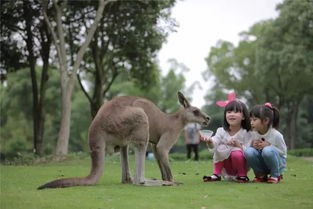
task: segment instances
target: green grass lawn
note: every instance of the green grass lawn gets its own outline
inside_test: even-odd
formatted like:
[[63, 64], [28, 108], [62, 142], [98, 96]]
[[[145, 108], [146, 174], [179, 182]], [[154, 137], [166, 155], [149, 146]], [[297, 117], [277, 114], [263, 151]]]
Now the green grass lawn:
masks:
[[[112, 208], [119, 209], [144, 208], [155, 209], [182, 209], [186, 208], [197, 209], [218, 209], [229, 208], [233, 209], [240, 208], [259, 209], [266, 208], [279, 209], [300, 209], [313, 208], [313, 162], [296, 157], [289, 156], [287, 161], [288, 169], [284, 175], [284, 179], [281, 183], [274, 185], [263, 183], [254, 183], [240, 184], [233, 182], [216, 182], [206, 183], [202, 182], [202, 176], [212, 174], [212, 161], [171, 161], [172, 170], [175, 180], [184, 184], [176, 187], [146, 187], [121, 184], [120, 164], [117, 157], [109, 157], [106, 162], [104, 174], [96, 186], [76, 187], [59, 189], [35, 190], [38, 186], [51, 180], [62, 177], [85, 176], [89, 171], [89, 159], [73, 159], [60, 162], [53, 162], [28, 166], [1, 166], [1, 198], [0, 209], [7, 209], [108, 209]], [[154, 161], [146, 161], [146, 178], [160, 178], [159, 169]], [[249, 176], [251, 180], [254, 174], [250, 171]]]

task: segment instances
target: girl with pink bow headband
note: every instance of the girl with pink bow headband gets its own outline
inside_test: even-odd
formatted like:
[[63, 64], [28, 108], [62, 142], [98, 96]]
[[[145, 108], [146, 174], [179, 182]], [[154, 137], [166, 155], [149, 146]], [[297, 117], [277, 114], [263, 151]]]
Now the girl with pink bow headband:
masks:
[[250, 130], [251, 126], [250, 125], [249, 114], [245, 104], [238, 100], [236, 100], [236, 93], [230, 93], [227, 101], [219, 101], [215, 103], [219, 106], [224, 107], [224, 118], [223, 127], [218, 128], [215, 135], [211, 138], [200, 137], [200, 139], [208, 144], [209, 150], [214, 153], [213, 158], [213, 175], [203, 177], [203, 181], [206, 182], [221, 181], [221, 176], [226, 180], [233, 180], [239, 183], [245, 183], [249, 181], [247, 174], [247, 164], [243, 153], [246, 147], [250, 146], [253, 136], [252, 132]]

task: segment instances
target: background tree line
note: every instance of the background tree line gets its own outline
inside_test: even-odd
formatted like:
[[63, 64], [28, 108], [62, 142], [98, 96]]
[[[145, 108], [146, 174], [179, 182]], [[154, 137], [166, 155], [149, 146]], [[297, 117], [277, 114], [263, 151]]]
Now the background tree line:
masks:
[[[175, 0], [159, 1], [115, 1], [111, 0], [87, 1], [43, 1], [32, 0], [18, 1], [2, 1], [1, 10], [1, 37], [1, 60], [0, 64], [1, 82], [1, 152], [13, 157], [19, 153], [29, 153], [33, 151], [38, 155], [49, 154], [65, 154], [69, 151], [87, 151], [87, 133], [89, 124], [102, 103], [118, 95], [140, 95], [152, 100], [165, 112], [173, 112], [179, 108], [176, 97], [177, 90], [183, 90], [190, 96], [193, 89], [185, 86], [184, 70], [189, 68], [172, 59], [172, 66], [166, 75], [162, 75], [156, 59], [157, 53], [166, 39], [167, 34], [175, 30], [176, 22], [170, 18], [170, 10], [175, 4]], [[208, 70], [203, 73], [204, 77], [215, 83], [214, 87], [208, 90], [207, 105], [203, 107], [214, 119], [209, 128], [214, 130], [221, 125], [223, 110], [214, 105], [214, 101], [224, 99], [228, 91], [235, 91], [241, 100], [246, 101], [249, 106], [270, 101], [281, 110], [282, 129], [289, 148], [313, 147], [313, 85], [311, 81], [313, 74], [313, 4], [311, 0], [285, 0], [278, 8], [280, 13], [276, 19], [257, 23], [246, 32], [242, 33], [238, 46], [226, 41], [220, 41], [211, 49], [207, 58]]]

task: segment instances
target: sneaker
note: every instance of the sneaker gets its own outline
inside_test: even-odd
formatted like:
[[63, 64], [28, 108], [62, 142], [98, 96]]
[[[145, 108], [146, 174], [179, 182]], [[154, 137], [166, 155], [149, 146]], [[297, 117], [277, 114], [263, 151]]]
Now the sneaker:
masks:
[[213, 176], [203, 176], [203, 181], [206, 182], [221, 181], [221, 177], [215, 174], [211, 175]]
[[252, 181], [255, 183], [260, 183], [267, 182], [267, 176], [266, 175], [264, 176], [255, 176], [254, 180]]
[[239, 176], [236, 178], [236, 182], [239, 183], [248, 183], [249, 182], [249, 178], [246, 176]]
[[279, 183], [280, 179], [280, 177], [271, 177], [273, 176], [269, 177], [267, 180], [267, 183], [275, 184]]

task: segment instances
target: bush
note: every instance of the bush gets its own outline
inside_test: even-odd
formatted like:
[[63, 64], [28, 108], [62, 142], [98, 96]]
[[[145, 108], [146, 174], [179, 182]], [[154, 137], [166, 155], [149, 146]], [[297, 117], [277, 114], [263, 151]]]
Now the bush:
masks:
[[302, 156], [313, 156], [313, 148], [306, 148], [302, 149], [299, 149], [289, 150], [288, 153], [289, 154], [291, 155], [300, 157], [300, 156], [304, 157]]
[[34, 154], [35, 153], [25, 152], [18, 152], [14, 153], [1, 153], [1, 159], [0, 159], [1, 164], [8, 165], [32, 165], [34, 161], [36, 158]]

